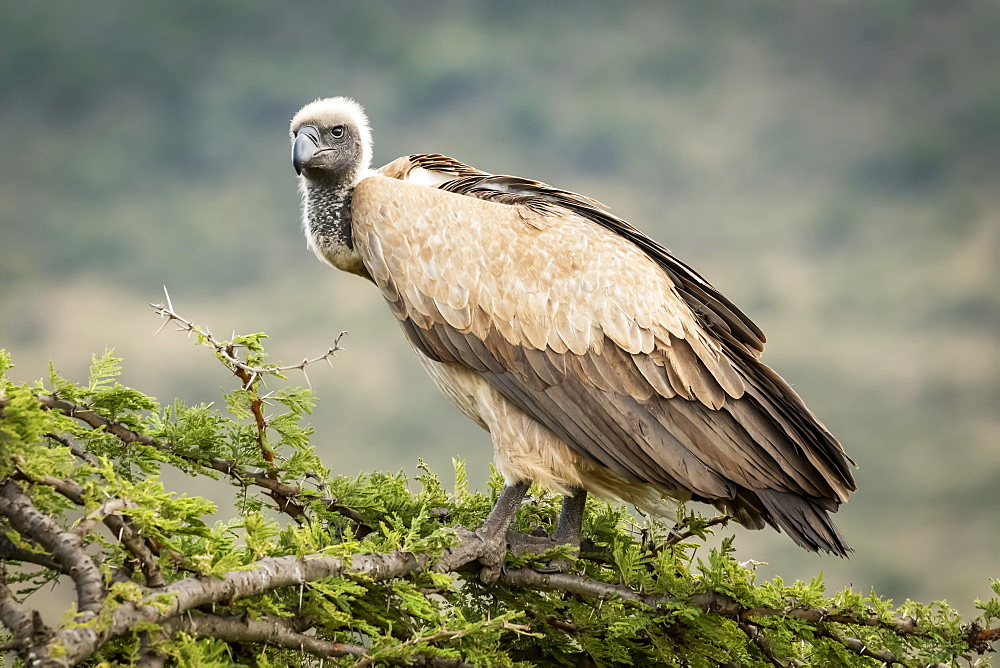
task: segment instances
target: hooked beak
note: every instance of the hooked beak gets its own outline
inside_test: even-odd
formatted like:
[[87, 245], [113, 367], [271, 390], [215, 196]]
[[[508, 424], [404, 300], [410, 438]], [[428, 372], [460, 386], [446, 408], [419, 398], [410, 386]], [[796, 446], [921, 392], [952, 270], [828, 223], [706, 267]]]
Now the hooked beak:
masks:
[[296, 134], [292, 147], [292, 162], [297, 174], [301, 175], [303, 168], [316, 153], [320, 151], [320, 134], [316, 127], [307, 125], [300, 128]]

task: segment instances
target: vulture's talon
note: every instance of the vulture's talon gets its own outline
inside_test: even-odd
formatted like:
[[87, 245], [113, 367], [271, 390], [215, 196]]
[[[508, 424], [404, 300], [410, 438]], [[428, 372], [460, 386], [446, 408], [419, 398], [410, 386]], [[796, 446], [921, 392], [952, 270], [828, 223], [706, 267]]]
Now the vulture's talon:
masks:
[[546, 575], [567, 573], [571, 564], [561, 560], [552, 562], [546, 567], [535, 567], [533, 570], [540, 574]]
[[[461, 539], [458, 545], [446, 549], [440, 560], [433, 566], [435, 571], [444, 573], [457, 570], [466, 564], [477, 561], [486, 568], [499, 568], [503, 563], [507, 551], [505, 541], [497, 539], [481, 529], [476, 531], [471, 531], [460, 525], [453, 527]], [[491, 580], [495, 581], [499, 576], [499, 572]]]
[[[528, 534], [517, 533], [509, 531], [507, 535], [507, 543], [511, 554], [515, 556], [522, 556], [527, 553], [538, 554], [562, 545], [571, 545], [578, 554], [580, 545], [571, 541], [565, 543], [548, 536], [541, 537]], [[557, 559], [550, 562], [548, 566], [532, 567], [535, 571], [541, 574], [549, 574], [568, 573], [572, 567], [572, 561], [567, 559]]]

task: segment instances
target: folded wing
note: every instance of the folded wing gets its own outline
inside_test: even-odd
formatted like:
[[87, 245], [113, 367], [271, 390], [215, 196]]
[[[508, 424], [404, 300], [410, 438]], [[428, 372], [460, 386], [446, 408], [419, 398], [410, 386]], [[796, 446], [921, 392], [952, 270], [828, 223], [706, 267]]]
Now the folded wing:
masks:
[[356, 186], [352, 209], [355, 242], [368, 269], [414, 346], [430, 359], [474, 369], [502, 396], [551, 430], [579, 454], [629, 480], [656, 485], [721, 507], [757, 529], [767, 522], [782, 527], [802, 546], [844, 554], [849, 549], [827, 517], [855, 487], [843, 449], [780, 377], [756, 359], [763, 349], [764, 335], [743, 313], [667, 250], [587, 198], [516, 177], [496, 177], [440, 156], [411, 156], [398, 160]]

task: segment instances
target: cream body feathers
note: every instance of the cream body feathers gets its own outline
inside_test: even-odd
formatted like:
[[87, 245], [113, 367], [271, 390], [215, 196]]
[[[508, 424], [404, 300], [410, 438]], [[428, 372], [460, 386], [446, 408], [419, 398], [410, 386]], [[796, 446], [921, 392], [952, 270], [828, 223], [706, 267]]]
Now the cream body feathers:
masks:
[[[592, 200], [530, 180], [488, 174], [440, 155], [411, 155], [369, 172], [366, 152], [357, 152], [358, 167], [324, 184], [325, 173], [309, 170], [324, 152], [297, 138], [313, 132], [322, 137], [331, 124], [357, 122], [360, 136], [368, 136], [367, 123], [351, 103], [338, 99], [314, 102], [297, 115], [292, 127], [303, 168], [305, 225], [311, 249], [324, 260], [375, 282], [432, 378], [450, 400], [492, 435], [496, 464], [510, 482], [528, 480], [562, 492], [581, 487], [607, 498], [618, 498], [659, 513], [668, 497], [710, 502], [753, 529], [769, 523], [784, 529], [803, 547], [844, 554], [850, 549], [827, 517], [855, 486], [843, 449], [780, 377], [759, 361], [764, 337], [752, 322], [702, 278], [662, 247]], [[324, 215], [340, 222], [323, 223]]]

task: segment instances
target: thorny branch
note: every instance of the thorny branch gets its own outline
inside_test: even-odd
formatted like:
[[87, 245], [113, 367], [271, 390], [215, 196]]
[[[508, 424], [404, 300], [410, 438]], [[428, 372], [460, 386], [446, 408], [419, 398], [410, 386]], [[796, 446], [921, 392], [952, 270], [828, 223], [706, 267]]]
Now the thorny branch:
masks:
[[[347, 332], [341, 332], [336, 338], [332, 346], [323, 354], [312, 359], [306, 358], [297, 364], [284, 366], [271, 365], [260, 367], [249, 365], [238, 357], [236, 350], [241, 346], [232, 342], [220, 342], [208, 330], [203, 329], [176, 313], [173, 308], [169, 295], [164, 287], [166, 305], [160, 304], [150, 304], [157, 314], [166, 319], [158, 332], [171, 322], [175, 323], [178, 331], [194, 334], [202, 341], [214, 349], [217, 355], [233, 372], [240, 381], [243, 389], [251, 394], [250, 410], [254, 418], [256, 429], [256, 438], [263, 460], [273, 467], [275, 460], [273, 451], [268, 447], [266, 438], [267, 424], [263, 408], [265, 399], [256, 392], [257, 383], [267, 374], [278, 375], [286, 371], [301, 370], [310, 389], [312, 387], [305, 367], [323, 360], [331, 364], [331, 359], [340, 349], [340, 341]], [[269, 494], [280, 504], [282, 495], [271, 490]], [[276, 475], [272, 470], [263, 475], [268, 478], [276, 481]]]
[[[250, 409], [255, 421], [257, 442], [262, 458], [273, 468], [275, 461], [275, 453], [268, 447], [266, 438], [267, 428], [267, 423], [264, 413], [264, 401], [255, 390], [255, 379], [260, 378], [243, 367], [236, 367], [233, 372], [242, 383], [242, 389], [251, 394]], [[228, 356], [235, 359], [233, 343], [224, 347]], [[266, 475], [271, 479], [276, 479], [276, 473], [270, 470]]]
[[340, 342], [347, 332], [342, 332], [334, 339], [334, 343], [325, 353], [314, 358], [306, 358], [294, 365], [256, 367], [246, 364], [235, 355], [235, 346], [230, 343], [219, 342], [208, 330], [203, 329], [174, 312], [169, 296], [164, 288], [166, 305], [160, 304], [150, 304], [157, 314], [166, 319], [159, 332], [168, 324], [172, 322], [176, 323], [178, 331], [197, 335], [216, 351], [219, 356], [233, 369], [243, 371], [246, 375], [245, 383], [251, 382], [261, 375], [279, 373], [287, 371], [298, 370], [302, 371], [309, 385], [309, 381], [304, 368], [317, 362], [324, 361], [330, 363], [331, 358], [341, 350]]

